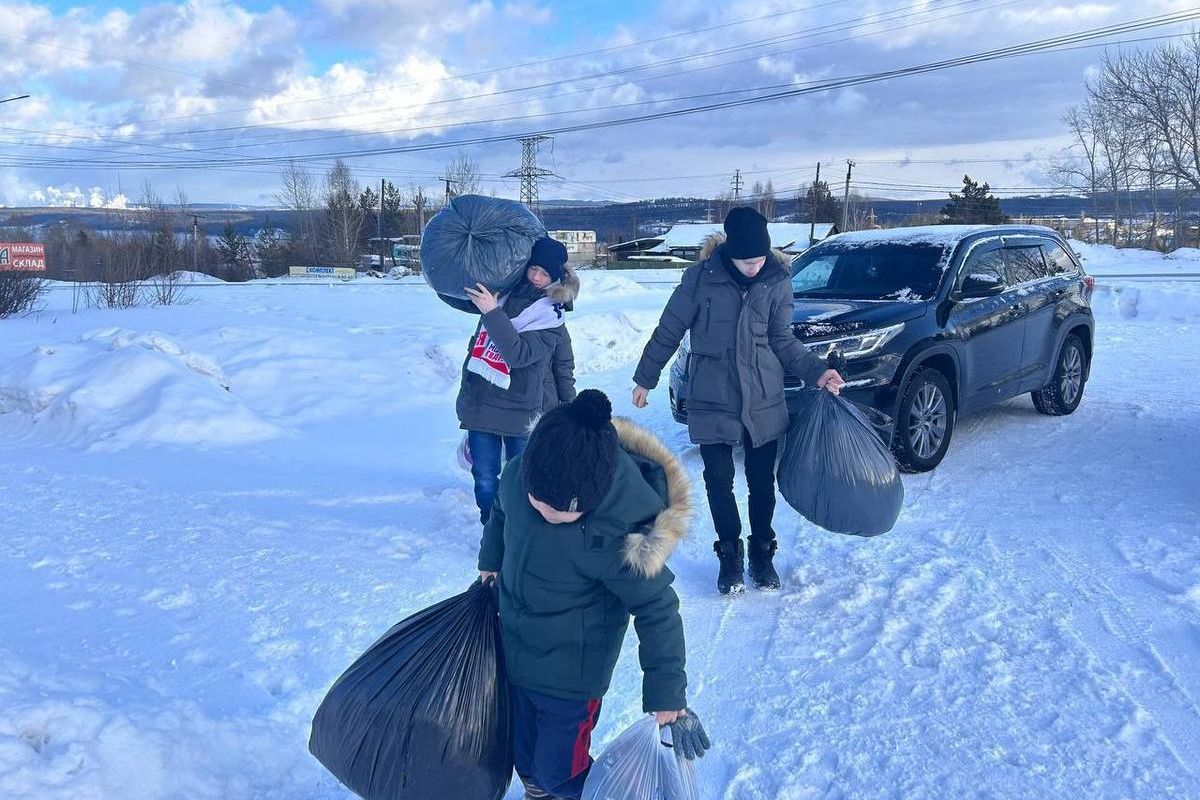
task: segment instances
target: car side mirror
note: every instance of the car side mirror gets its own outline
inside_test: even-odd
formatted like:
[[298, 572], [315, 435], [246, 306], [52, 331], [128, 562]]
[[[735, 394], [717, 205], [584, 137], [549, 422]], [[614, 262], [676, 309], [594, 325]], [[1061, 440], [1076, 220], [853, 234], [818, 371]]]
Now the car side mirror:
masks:
[[961, 299], [975, 299], [996, 296], [1002, 293], [1005, 288], [1004, 282], [994, 275], [984, 274], [970, 274], [964, 279], [960, 293]]

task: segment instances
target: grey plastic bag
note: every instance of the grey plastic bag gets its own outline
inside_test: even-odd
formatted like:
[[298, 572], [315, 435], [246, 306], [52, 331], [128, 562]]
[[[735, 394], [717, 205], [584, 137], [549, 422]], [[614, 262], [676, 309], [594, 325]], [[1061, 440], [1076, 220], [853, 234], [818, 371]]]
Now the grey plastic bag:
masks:
[[781, 494], [792, 507], [812, 523], [833, 532], [863, 536], [876, 536], [892, 529], [903, 506], [904, 491], [898, 466], [893, 456], [863, 412], [851, 401], [823, 390], [801, 392], [801, 408], [792, 421], [778, 470], [778, 482]]
[[506, 792], [512, 775], [510, 700], [501, 647], [495, 585], [476, 582], [468, 591], [427, 608], [397, 624], [360, 656], [332, 686], [314, 716], [309, 746], [311, 753], [345, 785], [366, 800], [423, 800], [446, 797], [500, 800]]
[[544, 227], [530, 210], [517, 201], [473, 195], [464, 195], [454, 199], [431, 219], [423, 232], [421, 246], [422, 275], [443, 301], [460, 310], [473, 310], [463, 288], [482, 283], [494, 292], [502, 294], [512, 289], [522, 276], [536, 240], [546, 235]]
[[630, 726], [609, 745], [591, 767], [582, 794], [582, 800], [697, 800], [701, 797], [694, 764], [676, 755], [668, 742], [663, 742], [662, 736], [669, 736], [669, 728], [660, 729], [653, 717], [647, 717]]

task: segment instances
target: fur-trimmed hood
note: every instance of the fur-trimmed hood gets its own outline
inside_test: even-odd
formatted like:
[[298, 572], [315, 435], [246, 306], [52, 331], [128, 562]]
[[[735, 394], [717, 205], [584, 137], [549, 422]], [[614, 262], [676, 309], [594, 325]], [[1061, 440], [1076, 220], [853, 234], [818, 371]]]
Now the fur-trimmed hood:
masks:
[[626, 419], [617, 417], [612, 420], [622, 448], [631, 454], [659, 465], [665, 473], [668, 495], [666, 508], [659, 513], [648, 529], [627, 534], [623, 548], [623, 558], [626, 565], [637, 574], [652, 578], [660, 573], [678, 544], [687, 534], [692, 517], [691, 485], [687, 474], [680, 461], [656, 435]]
[[546, 296], [558, 305], [570, 305], [576, 300], [579, 294], [581, 283], [575, 271], [568, 265], [564, 265], [564, 273], [561, 279], [549, 285], [545, 290]]
[[[714, 254], [718, 247], [726, 241], [726, 235], [720, 231], [709, 235], [703, 241], [698, 260], [702, 262]], [[779, 264], [786, 265], [789, 263], [789, 257], [779, 249], [772, 248], [771, 253]]]

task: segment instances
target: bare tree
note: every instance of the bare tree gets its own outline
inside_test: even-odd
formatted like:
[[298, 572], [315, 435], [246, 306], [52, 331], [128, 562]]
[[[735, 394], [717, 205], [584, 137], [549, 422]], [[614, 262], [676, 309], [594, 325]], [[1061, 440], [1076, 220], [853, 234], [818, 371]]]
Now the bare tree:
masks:
[[1062, 188], [1086, 194], [1091, 204], [1094, 223], [1094, 241], [1099, 243], [1100, 233], [1097, 203], [1102, 186], [1098, 136], [1093, 104], [1086, 103], [1082, 106], [1069, 107], [1063, 119], [1071, 134], [1073, 142], [1066, 152], [1052, 162], [1051, 173]]
[[429, 200], [424, 188], [411, 183], [407, 192], [410, 205], [413, 207], [415, 213], [416, 227], [416, 234], [422, 234], [425, 226]]
[[459, 150], [454, 159], [447, 164], [445, 177], [451, 181], [453, 196], [472, 194], [479, 194], [481, 187], [481, 176], [479, 166], [465, 151]]
[[359, 238], [364, 221], [363, 209], [358, 205], [361, 189], [348, 166], [339, 158], [326, 175], [324, 192], [325, 226], [328, 248], [338, 266], [353, 266]]
[[316, 210], [317, 206], [317, 190], [312, 176], [295, 161], [290, 161], [281, 174], [282, 183], [280, 192], [275, 196], [278, 202], [294, 214], [296, 221], [292, 251], [308, 264], [313, 264], [320, 260], [320, 246], [317, 228]]
[[762, 191], [759, 201], [759, 212], [770, 221], [775, 217], [776, 209], [776, 199], [772, 180], [768, 179]]

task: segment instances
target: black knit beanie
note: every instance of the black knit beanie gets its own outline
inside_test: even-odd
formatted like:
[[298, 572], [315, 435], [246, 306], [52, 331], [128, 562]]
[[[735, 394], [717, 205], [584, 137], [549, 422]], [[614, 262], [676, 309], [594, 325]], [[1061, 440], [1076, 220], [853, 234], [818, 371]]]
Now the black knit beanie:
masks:
[[552, 280], [556, 282], [562, 279], [569, 256], [565, 245], [547, 236], [537, 240], [534, 245], [527, 266], [538, 266], [544, 269], [550, 276]]
[[750, 259], [768, 255], [771, 245], [766, 218], [750, 207], [741, 206], [731, 209], [724, 221], [724, 229], [726, 236], [724, 251], [731, 259]]
[[607, 495], [614, 479], [619, 436], [611, 422], [611, 403], [605, 394], [597, 390], [588, 389], [581, 392], [574, 401], [559, 406], [543, 415], [532, 433], [522, 456], [522, 478], [526, 493], [559, 511], [588, 513], [598, 507]]

